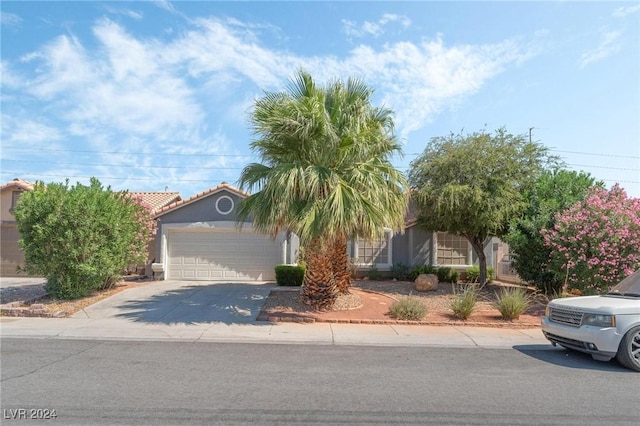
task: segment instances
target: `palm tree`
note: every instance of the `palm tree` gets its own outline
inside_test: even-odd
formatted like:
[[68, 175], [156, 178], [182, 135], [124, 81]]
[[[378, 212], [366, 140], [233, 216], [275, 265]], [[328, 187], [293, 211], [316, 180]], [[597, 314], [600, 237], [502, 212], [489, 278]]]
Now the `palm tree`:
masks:
[[240, 187], [254, 193], [242, 202], [239, 208], [241, 220], [251, 216], [257, 231], [274, 235], [286, 228], [298, 235], [305, 250], [307, 268], [302, 295], [303, 302], [321, 309], [330, 306], [338, 294], [348, 292], [350, 277], [348, 267], [347, 240], [354, 237], [381, 238], [385, 228], [402, 229], [408, 194], [406, 178], [390, 163], [391, 155], [402, 152], [393, 135], [393, 123], [390, 109], [372, 107], [370, 99], [373, 91], [358, 79], [349, 79], [346, 84], [337, 79], [325, 87], [318, 87], [308, 73], [300, 71], [285, 92], [269, 92], [256, 101], [250, 122], [257, 139], [251, 143], [251, 149], [260, 156], [261, 163], [248, 164], [241, 174]]

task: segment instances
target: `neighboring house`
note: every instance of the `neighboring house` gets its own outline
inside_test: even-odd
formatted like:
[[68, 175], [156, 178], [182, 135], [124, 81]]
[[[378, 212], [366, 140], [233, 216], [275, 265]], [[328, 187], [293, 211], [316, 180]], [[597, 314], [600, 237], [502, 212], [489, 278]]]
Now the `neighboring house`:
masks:
[[17, 244], [20, 237], [13, 211], [19, 198], [24, 191], [29, 191], [33, 189], [33, 184], [17, 178], [0, 186], [0, 276], [18, 276], [17, 267], [24, 264], [24, 255]]
[[[129, 192], [129, 194], [135, 197], [138, 197], [152, 209], [152, 214], [154, 215], [164, 207], [182, 200], [179, 192]], [[152, 276], [151, 264], [155, 261], [156, 253], [155, 237], [149, 243], [147, 255], [147, 260], [144, 265], [137, 265], [134, 272], [138, 274], [150, 277]]]
[[156, 213], [158, 224], [156, 242], [156, 261], [153, 265], [154, 277], [160, 279], [222, 281], [226, 282], [275, 281], [274, 267], [279, 264], [295, 263], [299, 244], [296, 236], [283, 231], [274, 238], [254, 231], [250, 221], [237, 225], [237, 206], [248, 194], [224, 182], [219, 185], [186, 199], [164, 207]]
[[[254, 232], [250, 220], [238, 227], [236, 211], [238, 205], [248, 194], [224, 182], [219, 185], [186, 199], [167, 206], [157, 211], [158, 226], [155, 246], [156, 261], [153, 265], [154, 277], [158, 279], [225, 281], [274, 281], [274, 267], [279, 264], [296, 263], [300, 243], [294, 234], [282, 232], [274, 238]], [[478, 261], [469, 242], [465, 238], [441, 232], [425, 232], [417, 227], [409, 211], [404, 233], [393, 233], [390, 229], [381, 240], [356, 239], [348, 244], [349, 256], [363, 276], [369, 268], [375, 267], [380, 271], [390, 271], [395, 264], [449, 266], [463, 271]], [[489, 266], [493, 266], [498, 239], [487, 240], [485, 248]]]

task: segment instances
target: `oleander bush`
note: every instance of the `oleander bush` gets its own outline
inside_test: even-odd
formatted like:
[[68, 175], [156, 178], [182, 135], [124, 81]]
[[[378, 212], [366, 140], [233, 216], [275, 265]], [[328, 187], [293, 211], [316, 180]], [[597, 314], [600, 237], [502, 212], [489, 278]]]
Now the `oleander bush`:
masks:
[[390, 314], [393, 318], [401, 320], [412, 320], [417, 321], [422, 319], [427, 315], [427, 310], [424, 304], [417, 298], [409, 296], [401, 299], [393, 304], [390, 308]]

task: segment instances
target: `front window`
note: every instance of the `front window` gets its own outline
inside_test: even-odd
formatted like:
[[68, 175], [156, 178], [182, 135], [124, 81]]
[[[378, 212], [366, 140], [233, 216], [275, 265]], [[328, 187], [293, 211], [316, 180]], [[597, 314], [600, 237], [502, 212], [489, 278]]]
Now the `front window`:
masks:
[[472, 264], [471, 253], [471, 247], [469, 242], [466, 238], [443, 232], [438, 232], [436, 235], [436, 249], [437, 257], [436, 261], [438, 265], [468, 265]]
[[381, 239], [375, 240], [359, 238], [353, 242], [353, 254], [357, 264], [363, 266], [389, 267], [392, 263], [392, 257], [391, 242], [392, 232], [389, 230], [385, 230], [385, 236]]

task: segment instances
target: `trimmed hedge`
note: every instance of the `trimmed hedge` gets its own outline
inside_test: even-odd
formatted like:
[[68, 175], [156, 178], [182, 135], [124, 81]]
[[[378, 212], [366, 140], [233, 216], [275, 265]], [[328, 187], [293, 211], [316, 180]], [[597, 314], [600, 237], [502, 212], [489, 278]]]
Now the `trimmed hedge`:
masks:
[[281, 286], [301, 286], [303, 283], [306, 270], [305, 266], [295, 265], [279, 265], [275, 267], [276, 283]]

